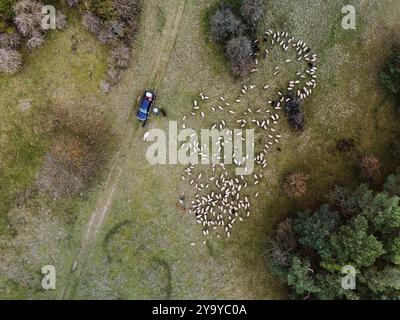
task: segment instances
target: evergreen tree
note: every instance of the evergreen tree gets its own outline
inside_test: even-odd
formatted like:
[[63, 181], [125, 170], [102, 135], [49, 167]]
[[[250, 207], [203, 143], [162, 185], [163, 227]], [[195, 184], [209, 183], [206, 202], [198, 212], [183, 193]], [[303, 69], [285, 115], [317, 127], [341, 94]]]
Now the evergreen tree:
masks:
[[316, 286], [312, 275], [312, 271], [310, 268], [310, 261], [302, 259], [298, 257], [294, 256], [292, 259], [292, 261], [287, 277], [288, 284], [292, 287], [296, 295], [299, 296], [306, 295], [311, 293], [315, 293], [319, 291], [318, 287]]
[[331, 243], [334, 249], [337, 261], [344, 266], [349, 264], [358, 267], [367, 267], [372, 266], [377, 258], [385, 253], [382, 243], [374, 236], [368, 233], [368, 224], [367, 219], [361, 216], [354, 217], [348, 225], [344, 225], [339, 229], [338, 233], [332, 236]]
[[328, 205], [323, 205], [318, 212], [312, 215], [308, 212], [299, 214], [294, 227], [299, 237], [300, 243], [315, 249], [322, 258], [327, 258], [331, 256], [332, 249], [329, 241], [329, 238], [339, 223], [339, 216], [337, 212], [331, 212]]

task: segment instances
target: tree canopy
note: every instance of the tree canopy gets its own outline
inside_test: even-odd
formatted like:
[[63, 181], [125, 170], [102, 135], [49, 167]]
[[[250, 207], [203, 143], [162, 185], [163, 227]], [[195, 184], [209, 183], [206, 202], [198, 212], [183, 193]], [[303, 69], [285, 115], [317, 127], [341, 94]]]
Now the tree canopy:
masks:
[[[330, 202], [321, 206], [318, 210], [299, 213], [293, 218], [284, 220], [293, 222], [285, 224], [284, 233], [278, 230], [274, 232], [272, 241], [273, 249], [269, 251], [272, 269], [287, 282], [294, 298], [329, 299], [400, 299], [400, 199], [398, 195], [400, 190], [400, 170], [398, 172], [388, 177], [382, 191], [374, 191], [365, 184], [353, 191], [347, 188], [337, 187], [329, 195]], [[356, 272], [356, 287], [354, 290], [342, 288], [342, 278], [347, 275], [341, 272], [345, 266], [353, 266]], [[278, 253], [284, 253], [286, 259], [280, 259]], [[286, 242], [285, 233], [291, 238]], [[282, 229], [281, 223], [277, 227]]]

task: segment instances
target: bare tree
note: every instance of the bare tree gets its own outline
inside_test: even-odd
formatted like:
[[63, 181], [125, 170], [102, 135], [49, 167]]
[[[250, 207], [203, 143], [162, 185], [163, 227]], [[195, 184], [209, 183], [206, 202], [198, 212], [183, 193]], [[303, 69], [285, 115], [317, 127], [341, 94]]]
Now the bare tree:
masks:
[[254, 28], [263, 16], [264, 12], [264, 5], [262, 1], [260, 0], [244, 0], [242, 1], [241, 10], [241, 14], [242, 16], [245, 20], [249, 24]]
[[31, 36], [35, 32], [41, 32], [41, 22], [43, 17], [42, 8], [43, 4], [38, 1], [26, 0], [20, 0], [14, 5], [14, 9], [15, 15], [14, 22], [20, 34], [24, 36]]
[[285, 193], [290, 197], [296, 199], [298, 199], [302, 197], [306, 194], [307, 188], [307, 182], [309, 178], [308, 175], [306, 175], [302, 173], [296, 173], [289, 175], [286, 179], [284, 189]]
[[232, 73], [236, 76], [243, 76], [249, 73], [255, 65], [254, 59], [252, 55], [252, 45], [251, 40], [244, 36], [239, 36], [232, 39], [227, 43], [226, 50], [226, 54], [230, 61], [231, 69]]
[[91, 12], [89, 11], [87, 11], [83, 13], [82, 18], [82, 22], [83, 24], [86, 28], [97, 36], [99, 33], [102, 27], [102, 23], [100, 19]]
[[21, 45], [21, 38], [19, 34], [15, 33], [11, 34], [1, 33], [0, 36], [0, 48], [15, 50], [19, 49]]
[[76, 194], [84, 188], [87, 180], [92, 173], [94, 160], [94, 155], [90, 147], [78, 139], [71, 137], [59, 137], [45, 158], [43, 165], [38, 178], [37, 184], [41, 192], [45, 192], [50, 194], [55, 198], [63, 196]]
[[44, 38], [42, 34], [38, 32], [33, 32], [30, 39], [27, 41], [26, 45], [29, 51], [33, 50], [35, 48], [42, 46], [44, 42]]
[[129, 20], [135, 19], [137, 15], [139, 12], [139, 1], [137, 0], [114, 0], [114, 5], [117, 12], [119, 16], [123, 19], [128, 21]]
[[0, 72], [3, 72], [13, 74], [19, 71], [22, 66], [22, 58], [21, 54], [17, 51], [16, 50], [4, 49], [0, 49]]
[[293, 220], [288, 218], [287, 218], [279, 223], [270, 240], [269, 245], [269, 250], [268, 250], [271, 260], [283, 266], [289, 265], [290, 261], [291, 253], [296, 247], [297, 243], [295, 233], [293, 229]]
[[242, 25], [240, 19], [237, 18], [232, 11], [228, 6], [223, 6], [219, 8], [211, 18], [210, 23], [211, 29], [211, 33], [213, 38], [218, 41], [226, 41], [232, 38], [238, 36], [243, 26]]

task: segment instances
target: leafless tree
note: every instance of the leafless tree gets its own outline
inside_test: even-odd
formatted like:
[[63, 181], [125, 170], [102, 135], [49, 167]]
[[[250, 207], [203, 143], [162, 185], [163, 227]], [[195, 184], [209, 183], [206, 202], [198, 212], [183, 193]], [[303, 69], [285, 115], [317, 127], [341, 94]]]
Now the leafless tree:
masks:
[[38, 178], [37, 184], [41, 192], [45, 192], [50, 194], [56, 198], [63, 196], [76, 194], [83, 189], [88, 178], [92, 172], [93, 167], [94, 157], [91, 148], [78, 139], [69, 137], [59, 137], [45, 158], [43, 165]]
[[97, 36], [99, 33], [102, 27], [102, 23], [100, 19], [91, 12], [89, 11], [85, 11], [82, 16], [82, 20], [83, 24], [86, 28]]
[[255, 27], [259, 21], [263, 16], [264, 12], [264, 5], [262, 1], [260, 0], [244, 0], [242, 1], [241, 10], [241, 14], [246, 21], [247, 22], [253, 27]]
[[79, 4], [79, 0], [67, 0], [67, 4], [71, 7], [77, 6]]
[[42, 46], [44, 42], [44, 38], [42, 34], [38, 32], [34, 32], [31, 36], [31, 38], [27, 41], [26, 45], [29, 51], [33, 50], [35, 48]]
[[139, 1], [137, 0], [114, 0], [114, 5], [116, 9], [118, 14], [122, 19], [127, 20], [136, 19], [136, 17], [139, 11]]
[[247, 37], [243, 36], [239, 36], [230, 40], [227, 44], [226, 49], [226, 54], [230, 61], [231, 68], [232, 72], [235, 76], [244, 76], [249, 73], [255, 64], [254, 59], [251, 55], [252, 51], [252, 43]]
[[38, 1], [26, 0], [20, 0], [14, 5], [14, 9], [15, 15], [14, 22], [20, 34], [26, 37], [31, 35], [35, 32], [41, 32], [41, 22], [43, 17], [42, 8], [43, 4]]
[[234, 37], [238, 36], [242, 28], [241, 21], [234, 14], [230, 8], [226, 6], [221, 6], [223, 7], [219, 8], [211, 18], [210, 23], [211, 29], [211, 33], [213, 38], [218, 41], [226, 41]]
[[288, 218], [287, 218], [279, 223], [270, 240], [269, 245], [269, 250], [268, 250], [271, 260], [283, 266], [287, 266], [290, 262], [291, 252], [295, 249], [296, 245], [296, 238], [295, 233], [293, 229], [293, 220]]
[[21, 39], [20, 35], [16, 33], [10, 34], [0, 33], [0, 48], [15, 50], [19, 49], [21, 45]]

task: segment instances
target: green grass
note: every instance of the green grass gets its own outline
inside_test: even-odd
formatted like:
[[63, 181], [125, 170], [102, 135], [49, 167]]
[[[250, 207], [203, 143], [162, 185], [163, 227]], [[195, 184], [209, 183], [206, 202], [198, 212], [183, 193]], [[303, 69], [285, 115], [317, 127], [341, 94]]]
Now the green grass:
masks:
[[[359, 29], [346, 34], [340, 28], [340, 4], [281, 1], [270, 1], [265, 27], [285, 26], [289, 32], [306, 40], [319, 55], [319, 85], [313, 97], [306, 102], [306, 130], [302, 133], [293, 133], [283, 121], [281, 129], [285, 137], [280, 152], [276, 151], [269, 155], [269, 165], [265, 173], [267, 180], [259, 187], [262, 197], [255, 205], [252, 218], [234, 229], [234, 235], [230, 241], [211, 238], [203, 247], [201, 231], [191, 218], [175, 210], [175, 202], [181, 192], [193, 193], [179, 178], [182, 169], [171, 166], [140, 167], [136, 164], [145, 162], [142, 153], [132, 153], [126, 175], [119, 185], [119, 191], [113, 204], [107, 230], [127, 219], [134, 225], [130, 233], [124, 232], [124, 239], [134, 239], [135, 247], [142, 247], [143, 251], [123, 254], [126, 262], [112, 266], [113, 272], [126, 276], [125, 281], [118, 282], [109, 277], [109, 287], [122, 290], [132, 289], [132, 296], [137, 298], [144, 289], [140, 272], [128, 271], [128, 267], [137, 270], [144, 266], [149, 257], [155, 255], [167, 261], [173, 271], [171, 298], [281, 298], [286, 296], [285, 289], [270, 272], [266, 256], [268, 236], [277, 221], [288, 214], [314, 207], [326, 199], [326, 194], [337, 184], [356, 186], [359, 182], [358, 164], [360, 156], [371, 153], [379, 155], [384, 163], [384, 175], [394, 169], [389, 143], [399, 132], [399, 127], [394, 118], [393, 102], [380, 87], [378, 79], [379, 71], [389, 52], [392, 32], [382, 34], [374, 30], [385, 14], [392, 11], [389, 3], [374, 14], [371, 28], [360, 19]], [[178, 119], [190, 109], [191, 100], [200, 92], [206, 92], [212, 97], [224, 96], [233, 99], [239, 90], [241, 82], [232, 79], [226, 71], [226, 63], [218, 47], [207, 39], [207, 18], [215, 3], [188, 6], [176, 47], [159, 92], [159, 104], [167, 106], [170, 119]], [[303, 201], [290, 201], [282, 192], [283, 182], [287, 174], [295, 171], [303, 171], [310, 175], [309, 190]], [[87, 286], [96, 280], [94, 272], [105, 253], [100, 247], [96, 254], [98, 262], [88, 268], [89, 279], [77, 290], [77, 297], [87, 297]], [[336, 141], [342, 138], [355, 138], [357, 148], [348, 154], [336, 151]], [[243, 83], [272, 83], [278, 89], [283, 84], [271, 78], [270, 73], [264, 72], [252, 78], [244, 79]], [[189, 124], [195, 128], [207, 126], [213, 120], [208, 118], [202, 123], [198, 118]], [[161, 120], [153, 120], [151, 127], [166, 128], [167, 123]], [[262, 104], [266, 96], [251, 97], [252, 102]], [[267, 72], [280, 62], [273, 60], [266, 65]], [[321, 9], [325, 20], [317, 32], [311, 29], [320, 25]], [[146, 143], [138, 142], [136, 148], [145, 151]], [[194, 248], [188, 244], [192, 241], [197, 243]], [[276, 54], [275, 59], [283, 59], [282, 55]], [[371, 52], [380, 52], [371, 58]], [[141, 288], [135, 291], [133, 283]]]
[[[21, 263], [21, 278], [32, 272], [40, 272], [40, 267], [51, 260], [59, 265], [59, 271], [69, 268], [69, 263], [63, 266], [69, 257], [68, 250], [76, 251], [71, 230], [86, 205], [90, 204], [90, 195], [63, 199], [57, 201], [39, 195], [35, 187], [36, 178], [44, 157], [53, 140], [52, 107], [61, 103], [91, 107], [91, 103], [101, 104], [103, 99], [98, 86], [105, 73], [107, 51], [90, 35], [80, 26], [75, 12], [68, 11], [69, 26], [66, 31], [52, 31], [47, 34], [45, 45], [31, 54], [24, 53], [24, 66], [22, 71], [14, 76], [0, 75], [0, 238], [5, 242], [0, 249], [3, 258], [2, 265], [7, 271], [0, 276], [0, 297], [14, 297], [25, 298], [42, 295], [39, 282], [24, 282], [17, 277], [13, 278], [12, 263]], [[43, 231], [52, 233], [65, 232], [65, 238], [46, 248], [47, 244], [33, 238], [29, 241], [24, 237], [35, 236], [12, 217], [15, 213], [24, 212], [23, 217], [28, 220], [36, 216], [41, 218], [44, 207], [52, 218], [42, 221]], [[42, 257], [29, 266], [22, 260], [37, 250]], [[44, 226], [57, 221], [58, 230], [48, 230]], [[75, 54], [70, 48], [75, 39], [78, 44], [78, 50]], [[9, 247], [8, 240], [14, 237], [15, 247]], [[52, 238], [43, 233], [43, 239]], [[40, 280], [40, 273], [35, 277]]]

